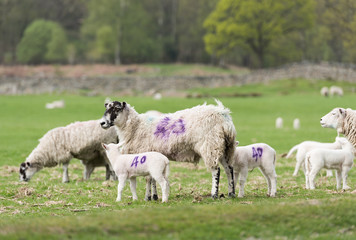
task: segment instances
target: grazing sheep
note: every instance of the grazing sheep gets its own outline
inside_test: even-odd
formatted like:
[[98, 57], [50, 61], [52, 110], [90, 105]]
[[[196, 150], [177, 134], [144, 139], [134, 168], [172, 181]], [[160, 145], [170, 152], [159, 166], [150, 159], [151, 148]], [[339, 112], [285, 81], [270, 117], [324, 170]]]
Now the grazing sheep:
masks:
[[343, 190], [351, 189], [347, 184], [347, 179], [348, 173], [351, 168], [353, 164], [354, 154], [354, 149], [351, 143], [344, 138], [337, 138], [341, 145], [342, 149], [335, 150], [325, 149], [316, 149], [311, 151], [307, 153], [305, 161], [306, 169], [306, 189], [315, 189], [315, 185], [314, 181], [317, 174], [322, 168], [331, 169], [336, 169], [337, 190], [339, 189], [341, 184], [341, 177], [343, 181]]
[[277, 129], [283, 128], [283, 119], [280, 117], [279, 116], [276, 120], [275, 125]]
[[[291, 148], [286, 157], [286, 158], [290, 158], [293, 152], [297, 151], [296, 158], [296, 164], [293, 176], [297, 176], [297, 174], [301, 166], [303, 167], [303, 171], [305, 172], [305, 168], [304, 164], [306, 155], [309, 151], [319, 148], [328, 149], [340, 149], [341, 145], [339, 141], [337, 141], [338, 137], [336, 137], [336, 139], [334, 143], [324, 143], [313, 141], [305, 141], [298, 144]], [[332, 176], [332, 171], [327, 171], [327, 176]]]
[[59, 101], [55, 101], [51, 103], [46, 103], [46, 109], [62, 108], [66, 107], [65, 106], [65, 104], [64, 100], [57, 100]]
[[99, 125], [99, 120], [90, 120], [92, 121], [76, 122], [63, 127], [55, 128], [47, 132], [39, 141], [38, 145], [27, 158], [25, 162], [20, 165], [20, 180], [29, 181], [33, 175], [44, 167], [53, 167], [59, 164], [63, 164], [63, 178], [62, 182], [69, 182], [68, 169], [69, 162], [73, 157], [83, 161], [82, 162], [85, 166], [84, 179], [88, 179], [96, 166], [106, 166], [107, 171], [106, 178], [108, 179], [110, 175], [115, 178], [114, 172], [108, 173], [111, 168], [105, 153], [101, 146], [101, 142], [110, 143], [118, 143], [118, 138], [115, 129], [111, 129], [108, 131], [103, 130]]
[[162, 191], [162, 202], [167, 202], [169, 194], [169, 184], [168, 180], [169, 170], [169, 161], [167, 157], [160, 153], [156, 152], [148, 152], [137, 154], [122, 154], [119, 149], [118, 144], [102, 144], [102, 146], [105, 150], [108, 158], [117, 176], [119, 181], [118, 188], [118, 195], [116, 201], [121, 201], [122, 192], [126, 181], [128, 178], [130, 181], [130, 187], [133, 197], [133, 201], [138, 199], [136, 191], [136, 176], [145, 176], [149, 175], [156, 181], [160, 184]]
[[328, 87], [325, 86], [321, 88], [320, 93], [322, 96], [327, 97], [329, 96], [329, 91]]
[[146, 115], [138, 114], [128, 103], [115, 101], [105, 105], [106, 109], [100, 125], [105, 129], [116, 126], [120, 141], [125, 142], [123, 153], [133, 153], [151, 151], [161, 152], [171, 160], [198, 163], [201, 157], [203, 159], [207, 168], [211, 170], [212, 174], [212, 188], [211, 193], [213, 198], [217, 198], [218, 194], [220, 171], [219, 162], [222, 164], [227, 175], [229, 187], [229, 196], [234, 197], [235, 195], [232, 167], [230, 165], [234, 157], [236, 131], [230, 115], [230, 110], [224, 107], [220, 101], [216, 100], [217, 106], [204, 104], [192, 108], [179, 111], [169, 114], [165, 114], [159, 118], [152, 119], [148, 119]]
[[245, 146], [240, 146], [236, 147], [233, 165], [235, 186], [236, 188], [237, 180], [240, 173], [239, 184], [239, 192], [238, 197], [244, 197], [244, 185], [247, 179], [248, 171], [258, 167], [262, 173], [265, 177], [268, 185], [268, 195], [272, 197], [276, 196], [276, 180], [277, 176], [275, 171], [276, 159], [276, 152], [273, 148], [268, 145], [264, 143], [257, 143]]
[[293, 127], [295, 130], [299, 130], [300, 128], [300, 121], [297, 117], [296, 119], [294, 119], [293, 123]]
[[350, 108], [346, 109], [342, 108], [334, 108], [333, 110], [324, 116], [320, 119], [320, 123], [323, 128], [332, 128], [336, 129], [337, 133], [340, 134], [344, 134], [348, 141], [355, 147], [356, 147], [356, 112]]
[[331, 86], [330, 89], [330, 96], [341, 96], [339, 97], [343, 96], [343, 89], [341, 87], [335, 86]]

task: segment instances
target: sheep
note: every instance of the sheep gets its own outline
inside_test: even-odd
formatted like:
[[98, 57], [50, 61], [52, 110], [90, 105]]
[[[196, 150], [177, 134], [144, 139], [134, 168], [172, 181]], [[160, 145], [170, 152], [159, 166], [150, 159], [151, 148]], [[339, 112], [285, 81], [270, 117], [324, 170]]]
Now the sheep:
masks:
[[[296, 164], [293, 176], [297, 176], [297, 174], [301, 166], [302, 166], [304, 171], [305, 171], [304, 161], [305, 161], [306, 154], [310, 151], [314, 149], [320, 148], [327, 149], [340, 149], [341, 147], [340, 142], [336, 140], [338, 139], [336, 136], [336, 139], [334, 143], [323, 143], [315, 141], [305, 141], [298, 144], [292, 147], [288, 153], [286, 157], [287, 159], [290, 158], [293, 152], [297, 151], [296, 158]], [[327, 170], [327, 176], [332, 176], [332, 171]]]
[[64, 183], [69, 182], [68, 170], [68, 166], [71, 159], [74, 158], [81, 160], [85, 167], [84, 175], [84, 179], [88, 180], [95, 167], [100, 166], [106, 166], [106, 180], [111, 176], [115, 178], [114, 172], [109, 173], [111, 170], [110, 164], [101, 146], [101, 142], [110, 143], [118, 143], [118, 138], [115, 129], [108, 131], [103, 130], [99, 125], [99, 120], [89, 120], [91, 121], [76, 122], [63, 127], [54, 128], [46, 133], [39, 141], [40, 142], [27, 158], [25, 162], [20, 165], [20, 181], [29, 181], [35, 173], [45, 167], [53, 167], [59, 164], [63, 164], [63, 175], [62, 182]]
[[280, 117], [279, 116], [276, 120], [275, 125], [277, 129], [283, 128], [283, 119]]
[[339, 136], [339, 134], [344, 134], [348, 141], [355, 147], [356, 147], [356, 112], [350, 108], [346, 109], [342, 108], [334, 108], [334, 109], [320, 119], [320, 123], [323, 128], [335, 128]]
[[55, 101], [51, 103], [46, 103], [45, 108], [48, 109], [60, 108], [64, 108], [65, 107], [65, 103], [64, 100], [57, 100], [59, 101]]
[[343, 96], [343, 89], [341, 87], [335, 86], [331, 86], [330, 89], [330, 96], [341, 96], [339, 97]]
[[325, 86], [321, 88], [320, 93], [322, 96], [327, 97], [329, 96], [329, 91], [328, 87]]
[[146, 152], [138, 154], [121, 154], [118, 144], [111, 144], [113, 143], [107, 145], [103, 143], [102, 146], [105, 150], [108, 158], [117, 176], [119, 181], [118, 186], [118, 195], [116, 201], [121, 201], [122, 192], [126, 181], [128, 178], [130, 181], [130, 187], [133, 197], [133, 201], [138, 199], [136, 191], [136, 176], [145, 176], [150, 175], [154, 180], [158, 182], [161, 187], [162, 191], [162, 202], [167, 202], [169, 194], [169, 183], [168, 179], [169, 171], [169, 161], [167, 157], [160, 153], [156, 152]]
[[297, 117], [296, 119], [294, 119], [293, 123], [293, 127], [295, 130], [299, 130], [300, 128], [300, 121]]
[[341, 177], [343, 181], [343, 190], [347, 190], [351, 188], [347, 184], [347, 179], [348, 173], [351, 168], [353, 164], [354, 154], [354, 149], [351, 143], [344, 138], [337, 138], [341, 145], [342, 149], [335, 150], [327, 149], [315, 149], [307, 153], [305, 161], [306, 169], [306, 175], [305, 173], [306, 181], [306, 189], [315, 189], [315, 185], [314, 180], [319, 171], [323, 168], [330, 169], [336, 169], [337, 190], [339, 189], [341, 184]]
[[234, 198], [235, 194], [233, 175], [231, 164], [234, 156], [236, 131], [230, 115], [230, 110], [224, 107], [220, 101], [216, 100], [217, 106], [204, 104], [187, 109], [168, 114], [165, 114], [158, 118], [150, 119], [145, 115], [137, 113], [130, 105], [125, 102], [114, 101], [108, 104], [105, 104], [106, 110], [100, 124], [105, 129], [115, 126], [117, 130], [120, 140], [125, 142], [123, 153], [129, 154], [139, 152], [155, 151], [160, 152], [172, 160], [180, 162], [189, 162], [198, 163], [201, 157], [203, 159], [207, 168], [211, 170], [212, 174], [212, 186], [211, 195], [213, 199], [218, 198], [219, 181], [220, 173], [219, 162], [222, 164], [227, 175], [228, 182], [229, 196]]
[[237, 146], [235, 150], [234, 161], [232, 165], [234, 173], [234, 183], [236, 188], [237, 180], [240, 173], [239, 186], [239, 190], [238, 197], [242, 198], [244, 195], [244, 185], [247, 179], [248, 171], [258, 167], [263, 175], [265, 176], [268, 186], [268, 195], [275, 198], [276, 192], [276, 179], [277, 177], [275, 169], [276, 163], [276, 152], [273, 148], [268, 145], [264, 143], [256, 143], [251, 145], [243, 146]]

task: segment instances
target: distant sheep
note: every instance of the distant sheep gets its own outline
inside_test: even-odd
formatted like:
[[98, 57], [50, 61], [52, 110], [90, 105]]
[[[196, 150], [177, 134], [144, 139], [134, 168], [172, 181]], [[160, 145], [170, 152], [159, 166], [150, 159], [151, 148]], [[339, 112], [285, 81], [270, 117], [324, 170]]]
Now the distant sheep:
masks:
[[130, 187], [133, 197], [133, 201], [138, 199], [136, 191], [136, 176], [145, 176], [149, 175], [158, 182], [161, 187], [162, 191], [162, 202], [167, 202], [169, 194], [169, 183], [168, 179], [169, 171], [169, 161], [167, 157], [160, 153], [156, 152], [148, 152], [137, 154], [121, 154], [119, 149], [118, 144], [102, 144], [102, 145], [106, 152], [108, 158], [117, 176], [119, 181], [118, 188], [118, 195], [116, 201], [121, 201], [122, 192], [126, 181], [128, 178], [130, 181]]
[[295, 130], [299, 130], [300, 128], [300, 121], [297, 117], [296, 119], [294, 119], [293, 123], [293, 127]]
[[323, 149], [316, 149], [311, 151], [307, 153], [305, 161], [306, 169], [306, 189], [315, 189], [315, 185], [314, 181], [317, 174], [322, 168], [331, 169], [336, 169], [337, 190], [341, 185], [341, 178], [343, 181], [343, 190], [351, 189], [347, 184], [347, 179], [348, 173], [351, 168], [353, 164], [354, 154], [354, 149], [351, 143], [350, 143], [344, 138], [337, 138], [336, 141], [340, 142], [342, 149], [337, 150]]
[[280, 117], [279, 116], [276, 120], [275, 125], [277, 129], [283, 128], [283, 119]]
[[266, 179], [268, 186], [268, 196], [274, 197], [276, 194], [276, 180], [277, 176], [275, 171], [276, 161], [276, 152], [273, 148], [268, 145], [264, 143], [257, 143], [245, 146], [240, 146], [236, 147], [233, 165], [235, 187], [238, 180], [240, 174], [239, 183], [239, 192], [238, 197], [244, 197], [244, 185], [247, 179], [248, 171], [258, 167]]
[[[297, 151], [296, 158], [296, 164], [293, 176], [297, 176], [297, 174], [301, 166], [303, 167], [303, 171], [305, 172], [305, 168], [304, 164], [306, 155], [309, 151], [319, 148], [328, 149], [341, 149], [341, 145], [339, 141], [337, 141], [337, 137], [334, 143], [324, 143], [313, 141], [304, 141], [298, 144], [291, 148], [286, 157], [286, 158], [290, 158], [293, 153], [293, 152]], [[332, 176], [332, 171], [327, 171], [327, 176]]]
[[322, 96], [327, 97], [329, 96], [329, 91], [328, 87], [325, 87], [325, 86], [321, 88], [320, 93]]
[[343, 89], [341, 87], [335, 86], [331, 86], [329, 92], [330, 90], [330, 96], [341, 96], [339, 97], [343, 96], [344, 92], [343, 94]]
[[333, 110], [321, 118], [320, 121], [321, 126], [325, 128], [332, 128], [336, 129], [337, 133], [340, 134], [344, 134], [348, 141], [352, 143], [352, 144], [356, 149], [356, 111], [353, 110], [349, 108], [348, 109], [340, 108], [334, 108]]
[[115, 179], [115, 176], [113, 172], [109, 174], [108, 172], [111, 168], [105, 153], [101, 146], [101, 142], [108, 143], [118, 143], [118, 138], [115, 129], [111, 129], [108, 131], [103, 130], [99, 125], [99, 120], [90, 120], [92, 121], [76, 122], [68, 125], [64, 127], [60, 127], [50, 130], [40, 139], [38, 145], [27, 158], [25, 162], [20, 165], [20, 180], [25, 181], [29, 181], [34, 174], [45, 167], [53, 167], [59, 164], [63, 164], [63, 178], [62, 182], [69, 182], [68, 170], [68, 166], [71, 159], [74, 158], [81, 160], [85, 167], [84, 175], [84, 179], [88, 179], [96, 166], [106, 166], [107, 170], [106, 178], [108, 179], [110, 175]]
[[59, 101], [55, 101], [51, 103], [46, 103], [46, 109], [62, 108], [66, 107], [65, 106], [65, 104], [64, 100], [57, 100]]
[[180, 162], [189, 162], [198, 163], [201, 158], [203, 159], [207, 168], [211, 170], [213, 180], [211, 193], [213, 198], [217, 198], [218, 194], [220, 171], [219, 162], [222, 164], [226, 172], [229, 186], [229, 196], [235, 195], [232, 167], [229, 165], [232, 163], [235, 149], [235, 143], [236, 131], [230, 115], [230, 110], [224, 107], [221, 102], [216, 100], [218, 106], [206, 104], [164, 115], [159, 118], [148, 119], [146, 115], [137, 113], [134, 108], [124, 102], [115, 101], [105, 105], [106, 109], [100, 125], [105, 129], [116, 126], [120, 141], [124, 141], [123, 153], [129, 154], [134, 153], [152, 151], [160, 152], [172, 160]]

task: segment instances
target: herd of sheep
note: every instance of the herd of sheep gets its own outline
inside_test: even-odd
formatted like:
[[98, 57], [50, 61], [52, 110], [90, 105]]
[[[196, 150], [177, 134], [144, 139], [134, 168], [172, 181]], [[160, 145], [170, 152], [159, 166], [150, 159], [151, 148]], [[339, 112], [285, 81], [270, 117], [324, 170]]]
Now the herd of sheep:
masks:
[[[268, 195], [273, 197], [277, 194], [276, 152], [272, 147], [264, 143], [257, 143], [246, 146], [238, 146], [236, 139], [236, 131], [229, 111], [220, 101], [216, 100], [216, 105], [206, 104], [168, 114], [162, 114], [158, 112], [142, 114], [137, 113], [134, 108], [125, 102], [112, 101], [105, 103], [106, 111], [100, 120], [77, 122], [48, 131], [39, 141], [38, 145], [20, 166], [20, 180], [29, 181], [34, 174], [45, 167], [52, 167], [60, 164], [63, 165], [63, 182], [68, 182], [68, 164], [73, 157], [79, 159], [85, 167], [84, 179], [89, 179], [95, 167], [106, 166], [106, 179], [119, 180], [117, 201], [121, 201], [121, 194], [126, 180], [130, 180], [130, 186], [134, 200], [137, 200], [136, 187], [136, 176], [147, 176], [145, 200], [157, 199], [156, 181], [160, 185], [162, 192], [162, 202], [168, 201], [169, 191], [169, 161], [198, 163], [201, 158], [212, 175], [212, 183], [211, 194], [212, 198], [218, 198], [221, 163], [227, 176], [228, 184], [228, 193], [230, 197], [235, 197], [235, 188], [239, 181], [239, 190], [238, 197], [244, 197], [244, 187], [249, 169], [258, 168], [266, 179], [268, 187]], [[323, 168], [336, 170], [337, 188], [341, 185], [343, 179], [343, 189], [348, 189], [346, 181], [348, 172], [352, 167], [356, 142], [356, 112], [350, 109], [336, 108], [320, 119], [321, 126], [336, 129], [338, 134], [344, 134], [345, 138], [337, 137], [335, 143], [321, 143], [310, 141], [303, 142], [293, 147], [288, 154], [287, 159], [297, 150], [296, 157], [297, 161], [294, 173], [295, 176], [301, 166], [304, 170], [306, 181], [306, 188], [315, 189], [315, 176]], [[151, 197], [151, 186], [153, 195]]]

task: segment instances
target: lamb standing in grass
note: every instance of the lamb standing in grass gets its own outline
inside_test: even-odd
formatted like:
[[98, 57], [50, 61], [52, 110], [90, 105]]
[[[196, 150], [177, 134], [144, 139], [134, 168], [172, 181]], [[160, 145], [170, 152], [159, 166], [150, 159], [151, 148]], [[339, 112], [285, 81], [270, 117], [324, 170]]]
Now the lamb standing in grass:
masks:
[[244, 197], [244, 185], [247, 179], [248, 171], [258, 167], [262, 173], [265, 177], [268, 185], [268, 195], [272, 197], [276, 196], [276, 180], [277, 176], [275, 171], [276, 161], [276, 152], [273, 148], [268, 145], [264, 143], [258, 143], [245, 146], [240, 146], [236, 147], [233, 165], [235, 186], [240, 173], [239, 186], [240, 186], [239, 191], [238, 197]]
[[119, 180], [118, 189], [118, 195], [116, 201], [121, 201], [122, 192], [126, 181], [128, 178], [130, 181], [130, 187], [133, 197], [133, 201], [138, 199], [136, 191], [136, 176], [146, 176], [150, 175], [161, 186], [162, 192], [162, 202], [167, 202], [169, 194], [169, 184], [168, 180], [169, 170], [169, 161], [167, 157], [160, 153], [156, 152], [148, 152], [137, 154], [121, 154], [118, 144], [102, 144], [102, 146], [105, 150], [108, 158]]
[[111, 170], [110, 162], [108, 160], [104, 151], [101, 146], [101, 142], [108, 143], [118, 143], [118, 138], [115, 129], [111, 129], [108, 131], [103, 130], [99, 125], [99, 120], [90, 120], [92, 121], [76, 122], [63, 127], [58, 127], [47, 132], [39, 141], [38, 145], [27, 158], [25, 162], [21, 164], [19, 172], [20, 172], [20, 180], [25, 181], [29, 181], [34, 174], [45, 167], [53, 167], [59, 164], [63, 164], [63, 183], [69, 182], [68, 170], [68, 166], [71, 159], [74, 158], [81, 160], [85, 167], [84, 175], [84, 179], [88, 179], [96, 166], [106, 166], [107, 171], [106, 176], [107, 180], [111, 175], [114, 179], [116, 178], [114, 174]]
[[212, 188], [211, 192], [212, 198], [217, 198], [218, 194], [220, 171], [219, 162], [222, 164], [226, 172], [229, 186], [229, 196], [234, 197], [235, 193], [232, 167], [229, 165], [232, 163], [235, 149], [235, 143], [236, 131], [230, 115], [230, 110], [224, 107], [221, 102], [216, 100], [217, 106], [206, 104], [164, 115], [158, 118], [148, 118], [146, 115], [138, 114], [128, 103], [115, 101], [105, 105], [106, 109], [100, 125], [105, 129], [115, 126], [119, 136], [120, 141], [125, 142], [123, 153], [132, 153], [152, 151], [160, 152], [166, 156], [171, 160], [198, 163], [201, 158], [203, 159], [207, 168], [211, 170], [212, 174]]
[[[324, 143], [313, 141], [305, 141], [291, 148], [286, 157], [286, 158], [290, 158], [293, 152], [297, 151], [296, 158], [296, 164], [293, 176], [297, 176], [297, 174], [301, 166], [303, 167], [303, 171], [305, 172], [305, 168], [304, 164], [306, 155], [309, 151], [319, 148], [328, 149], [341, 149], [341, 145], [339, 141], [337, 141], [337, 137], [334, 143]], [[327, 171], [327, 176], [332, 176], [332, 171], [328, 170]]]
[[307, 153], [305, 161], [306, 169], [306, 189], [315, 189], [315, 185], [314, 181], [317, 174], [322, 168], [331, 169], [336, 169], [337, 190], [339, 189], [341, 184], [341, 178], [343, 181], [343, 190], [351, 189], [347, 184], [347, 179], [348, 173], [351, 168], [353, 164], [354, 154], [354, 149], [351, 143], [344, 138], [337, 138], [341, 145], [342, 149], [337, 150], [323, 149], [316, 149], [311, 151]]

